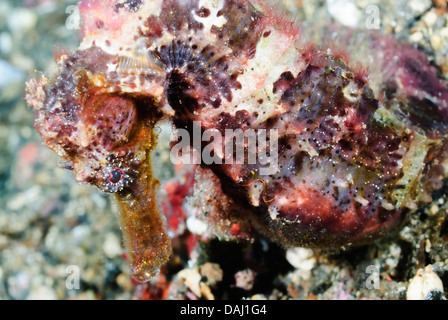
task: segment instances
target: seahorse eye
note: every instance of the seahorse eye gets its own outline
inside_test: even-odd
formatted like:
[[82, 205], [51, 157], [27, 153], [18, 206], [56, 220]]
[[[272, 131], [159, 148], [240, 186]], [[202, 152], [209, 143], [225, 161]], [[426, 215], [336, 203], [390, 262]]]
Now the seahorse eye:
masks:
[[124, 173], [122, 169], [118, 168], [114, 168], [110, 173], [108, 178], [108, 182], [113, 185], [115, 186], [120, 184], [124, 177]]
[[127, 168], [112, 166], [105, 166], [97, 173], [95, 182], [96, 186], [100, 188], [104, 192], [114, 193], [122, 190], [135, 180], [133, 178], [135, 174], [131, 169]]

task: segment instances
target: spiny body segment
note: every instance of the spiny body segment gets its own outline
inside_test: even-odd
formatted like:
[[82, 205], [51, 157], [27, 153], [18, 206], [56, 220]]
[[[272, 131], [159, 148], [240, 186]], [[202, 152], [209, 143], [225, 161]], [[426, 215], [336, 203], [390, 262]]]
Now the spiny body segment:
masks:
[[[84, 0], [79, 5], [83, 21], [83, 40], [77, 52], [60, 58], [60, 76], [50, 85], [45, 77], [28, 82], [27, 103], [37, 111], [36, 127], [46, 144], [65, 160], [64, 167], [73, 169], [77, 181], [95, 185], [105, 192], [115, 193], [121, 209], [120, 221], [134, 276], [141, 281], [147, 281], [168, 259], [171, 249], [156, 202], [157, 180], [151, 171], [150, 154], [155, 145], [154, 125], [162, 119], [170, 118], [176, 127], [193, 131], [193, 121], [200, 121], [202, 131], [212, 129], [224, 134], [226, 130], [277, 129], [278, 142], [267, 136], [265, 148], [276, 143], [278, 147], [277, 170], [269, 174], [262, 174], [262, 163], [248, 164], [203, 163], [198, 179], [208, 179], [216, 198], [228, 201], [238, 214], [232, 215], [224, 202], [212, 206], [215, 212], [208, 215], [210, 220], [222, 217], [254, 228], [259, 232], [287, 246], [336, 247], [372, 241], [400, 225], [408, 212], [431, 200], [430, 193], [439, 187], [446, 174], [443, 166], [446, 150], [448, 87], [436, 77], [435, 71], [418, 51], [392, 39], [376, 35], [369, 36], [377, 63], [378, 80], [373, 87], [363, 72], [351, 68], [344, 57], [331, 50], [318, 49], [310, 45], [294, 26], [275, 14], [270, 5], [261, 1], [223, 0], [160, 0], [106, 1]], [[388, 92], [379, 103], [379, 92]]]

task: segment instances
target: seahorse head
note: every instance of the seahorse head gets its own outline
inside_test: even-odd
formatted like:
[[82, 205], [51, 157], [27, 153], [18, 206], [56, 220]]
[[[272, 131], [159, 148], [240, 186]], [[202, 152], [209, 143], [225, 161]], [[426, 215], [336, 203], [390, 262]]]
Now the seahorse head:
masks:
[[[152, 129], [161, 114], [156, 107], [162, 103], [164, 88], [165, 74], [157, 60], [149, 54], [144, 42], [135, 41], [134, 36], [142, 23], [135, 16], [142, 7], [142, 1], [89, 1], [80, 1], [78, 7], [82, 15], [82, 26], [83, 40], [78, 50], [71, 54], [63, 54], [58, 57], [59, 75], [53, 83], [43, 76], [40, 80], [29, 80], [27, 87], [27, 103], [35, 109], [37, 114], [35, 126], [43, 138], [43, 142], [63, 158], [62, 167], [74, 170], [77, 181], [95, 185], [105, 192], [118, 192], [131, 185], [136, 178], [136, 173], [147, 157], [146, 151], [154, 146]], [[152, 9], [152, 5], [147, 5], [144, 10]], [[129, 15], [134, 15], [136, 19], [130, 19]]]
[[139, 167], [146, 159], [146, 150], [152, 147], [153, 143], [151, 138], [153, 125], [158, 117], [154, 96], [122, 91], [124, 87], [118, 88], [110, 78], [107, 69], [113, 58], [97, 47], [92, 47], [85, 50], [80, 50], [69, 56], [62, 57], [60, 62], [60, 73], [55, 83], [50, 83], [44, 76], [39, 80], [29, 80], [27, 88], [27, 103], [36, 110], [35, 127], [43, 138], [44, 143], [56, 152], [63, 160], [62, 167], [74, 170], [77, 181], [95, 185], [105, 192], [117, 192], [132, 184]]
[[119, 217], [128, 259], [134, 277], [143, 282], [155, 275], [171, 254], [171, 246], [156, 204], [156, 192], [158, 184], [152, 173], [150, 155], [155, 145], [156, 136], [154, 132], [155, 125], [170, 109], [164, 110], [164, 98], [166, 75], [161, 66], [162, 62], [146, 47], [148, 43], [135, 38], [143, 23], [137, 18], [141, 10], [153, 10], [158, 1], [146, 2], [143, 9], [141, 1], [103, 1], [85, 0], [78, 4], [83, 20], [82, 28], [83, 40], [78, 50], [71, 54], [64, 54], [58, 57], [59, 73], [55, 81], [50, 81], [46, 77], [30, 80], [27, 85], [26, 101], [36, 112], [35, 127], [42, 137], [44, 143], [63, 159], [61, 166], [73, 170], [77, 181], [93, 185], [105, 192], [115, 193], [119, 208]]

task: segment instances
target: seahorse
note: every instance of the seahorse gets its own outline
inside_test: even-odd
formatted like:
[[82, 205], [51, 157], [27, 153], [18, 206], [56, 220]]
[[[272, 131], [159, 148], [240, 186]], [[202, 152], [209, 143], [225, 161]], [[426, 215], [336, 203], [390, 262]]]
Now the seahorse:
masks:
[[[422, 52], [392, 38], [371, 32], [364, 35], [363, 50], [375, 63], [359, 67], [350, 62], [344, 51], [311, 42], [302, 29], [279, 13], [272, 2], [257, 0], [81, 0], [78, 5], [82, 19], [82, 42], [76, 52], [59, 56], [59, 74], [53, 82], [44, 77], [28, 81], [26, 101], [36, 112], [35, 127], [48, 147], [54, 150], [64, 161], [61, 166], [72, 170], [78, 182], [95, 185], [105, 192], [114, 193], [120, 208], [120, 223], [133, 277], [143, 282], [156, 275], [171, 253], [171, 247], [157, 203], [156, 193], [159, 183], [151, 168], [151, 152], [156, 144], [155, 125], [162, 120], [170, 120], [175, 127], [193, 134], [197, 122], [201, 133], [211, 130], [216, 133], [218, 148], [213, 163], [201, 162], [199, 179], [208, 183], [211, 212], [207, 217], [212, 224], [223, 217], [247, 225], [257, 233], [287, 246], [298, 246], [334, 248], [368, 243], [398, 228], [409, 214], [423, 203], [431, 201], [431, 192], [439, 188], [445, 176], [448, 88]], [[264, 143], [251, 144], [249, 135], [237, 145], [245, 151], [266, 155], [251, 163], [237, 161], [235, 151], [225, 160], [222, 152], [231, 141], [219, 140], [228, 130], [253, 133], [259, 142], [262, 134], [275, 131], [276, 135], [264, 135]], [[202, 139], [199, 143], [200, 151], [209, 146]], [[274, 167], [273, 172], [265, 172], [266, 166]]]

